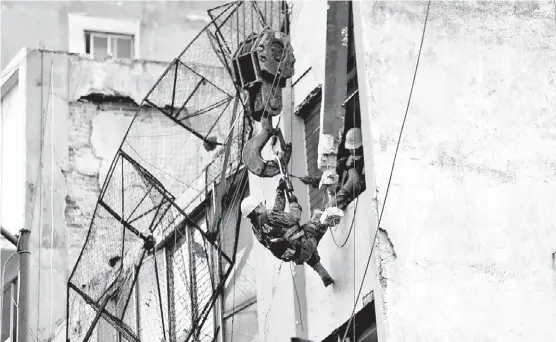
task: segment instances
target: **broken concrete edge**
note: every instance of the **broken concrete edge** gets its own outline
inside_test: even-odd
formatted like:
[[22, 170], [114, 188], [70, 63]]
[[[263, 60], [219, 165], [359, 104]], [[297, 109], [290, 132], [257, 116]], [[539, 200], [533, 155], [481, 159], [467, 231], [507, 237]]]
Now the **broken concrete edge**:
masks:
[[387, 332], [388, 320], [388, 314], [387, 316], [388, 308], [387, 292], [388, 284], [388, 269], [390, 265], [396, 261], [397, 257], [394, 246], [386, 230], [377, 226], [377, 239], [375, 243], [378, 251], [378, 255], [376, 259], [377, 275], [378, 284], [380, 287], [381, 293], [376, 297], [380, 298], [380, 312], [385, 329]]
[[318, 168], [324, 171], [329, 169], [336, 168], [338, 148], [341, 141], [331, 134], [321, 133], [319, 138], [318, 149], [318, 155], [317, 164]]
[[322, 96], [322, 84], [320, 84], [314, 88], [296, 108], [294, 114], [304, 119], [306, 118], [316, 104], [321, 100]]

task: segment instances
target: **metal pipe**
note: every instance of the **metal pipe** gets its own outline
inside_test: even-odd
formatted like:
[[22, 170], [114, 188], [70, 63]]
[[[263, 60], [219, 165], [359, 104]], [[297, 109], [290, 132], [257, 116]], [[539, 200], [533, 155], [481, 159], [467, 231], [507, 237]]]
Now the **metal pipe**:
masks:
[[2, 236], [4, 237], [11, 243], [15, 246], [17, 247], [18, 243], [18, 240], [16, 236], [10, 233], [7, 229], [0, 225], [1, 233]]
[[357, 95], [359, 91], [359, 89], [357, 89], [345, 99], [341, 106], [344, 107], [346, 106], [349, 101], [353, 99], [353, 97]]
[[20, 230], [19, 240], [19, 244], [17, 252], [19, 256], [19, 272], [18, 283], [19, 287], [18, 292], [18, 308], [17, 331], [17, 342], [26, 342], [31, 341], [30, 336], [28, 320], [29, 318], [29, 276], [30, 254], [29, 248], [30, 230], [25, 228]]

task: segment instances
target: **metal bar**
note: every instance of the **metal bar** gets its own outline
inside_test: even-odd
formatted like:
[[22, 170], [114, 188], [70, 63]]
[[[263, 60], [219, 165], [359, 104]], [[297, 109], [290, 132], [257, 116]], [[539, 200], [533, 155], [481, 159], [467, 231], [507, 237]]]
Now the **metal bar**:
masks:
[[103, 301], [104, 302], [100, 305], [100, 309], [97, 312], [85, 336], [83, 340], [83, 342], [88, 342], [98, 322], [101, 317], [102, 313], [111, 297], [107, 296], [106, 296]]
[[[132, 217], [136, 210], [138, 209], [154, 187], [155, 186], [151, 184], [150, 188], [148, 190], [136, 206], [129, 215], [127, 219], [128, 220]], [[131, 223], [134, 221], [128, 221]]]
[[193, 73], [202, 78], [206, 82], [224, 94], [229, 96], [230, 97], [233, 95], [231, 94], [230, 94], [219, 87], [204, 76], [183, 62], [182, 61], [178, 61], [182, 66], [188, 69]]
[[178, 118], [181, 112], [183, 111], [190, 100], [195, 94], [196, 92], [203, 83], [204, 83], [205, 79], [204, 77], [201, 77], [199, 81], [197, 83], [194, 88], [181, 106], [179, 110], [175, 113], [175, 117], [173, 114], [171, 116], [176, 119], [174, 120], [179, 120]]
[[[70, 288], [78, 295], [89, 305], [96, 311], [100, 311], [103, 318], [117, 330], [125, 334], [125, 336], [129, 341], [133, 341], [140, 342], [138, 338], [128, 325], [123, 322], [118, 320], [118, 318], [113, 315], [105, 310], [101, 310], [101, 306], [97, 303], [85, 293], [78, 287], [74, 284], [70, 282], [67, 286]], [[71, 337], [69, 340], [71, 341]]]
[[198, 325], [197, 319], [198, 315], [197, 313], [198, 309], [197, 296], [197, 291], [196, 275], [194, 255], [191, 250], [192, 242], [194, 239], [193, 233], [191, 228], [187, 224], [185, 227], [186, 240], [185, 241], [187, 248], [188, 254], [189, 278], [189, 283], [190, 287], [189, 291], [190, 295], [191, 311], [192, 327], [189, 335], [197, 333]]
[[29, 324], [28, 320], [29, 318], [29, 284], [30, 286], [29, 277], [30, 255], [29, 244], [31, 230], [24, 228], [20, 230], [19, 243], [17, 252], [19, 255], [19, 259], [18, 302], [17, 342], [26, 342], [31, 341], [30, 337]]
[[359, 90], [360, 89], [356, 89], [353, 93], [348, 96], [342, 104], [342, 107], [344, 107], [358, 94]]
[[[136, 269], [133, 281], [131, 285], [131, 289], [127, 299], [126, 300], [125, 304], [120, 317], [120, 320], [124, 321], [123, 320], [131, 298], [132, 297], [134, 288], [137, 283], [138, 278], [140, 270], [141, 267], [146, 253], [146, 251], [144, 248], [140, 260], [136, 267]], [[120, 333], [120, 338], [122, 335], [120, 331]], [[136, 305], [137, 307], [137, 302]]]
[[160, 310], [162, 327], [163, 331], [164, 340], [167, 341], [166, 337], [166, 333], [164, 315], [164, 310], [162, 300], [162, 296], [160, 288], [160, 282], [158, 268], [157, 255], [158, 257], [156, 250], [153, 256], [155, 272], [159, 302], [159, 306]]
[[241, 304], [238, 305], [233, 308], [225, 313], [223, 315], [225, 320], [238, 313], [242, 311], [256, 303], [257, 303], [257, 298], [256, 296], [250, 299], [249, 299]]
[[120, 221], [124, 226], [126, 228], [130, 230], [135, 234], [146, 242], [149, 242], [148, 238], [134, 227], [127, 222], [122, 219], [118, 214], [103, 201], [99, 199], [99, 204], [118, 221]]
[[168, 114], [148, 100], [144, 100], [146, 102], [152, 106], [157, 109], [175, 123], [182, 127], [200, 139], [209, 143], [217, 144], [218, 145], [223, 145], [220, 143], [216, 142], [216, 143], [208, 141], [201, 134], [189, 127], [184, 124], [180, 121], [171, 116], [167, 115]]
[[0, 225], [1, 231], [1, 235], [4, 237], [11, 243], [15, 246], [17, 247], [18, 243], [18, 240], [16, 236], [10, 233], [7, 229]]
[[176, 63], [174, 78], [173, 83], [172, 99], [171, 103], [170, 114], [173, 115], [175, 102], [176, 84], [177, 80], [178, 68], [178, 63]]
[[176, 318], [174, 294], [174, 276], [173, 271], [174, 259], [173, 254], [169, 248], [162, 248], [165, 254], [166, 266], [165, 268], [166, 272], [167, 286], [168, 315], [169, 337], [169, 342], [176, 342], [176, 338], [175, 334], [176, 328]]

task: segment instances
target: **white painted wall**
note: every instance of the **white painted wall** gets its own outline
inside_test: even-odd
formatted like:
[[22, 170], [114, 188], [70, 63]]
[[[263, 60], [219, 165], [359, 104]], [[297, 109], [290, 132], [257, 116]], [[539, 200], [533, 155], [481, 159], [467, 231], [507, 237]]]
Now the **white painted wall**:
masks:
[[[555, 166], [554, 111], [556, 104], [556, 29], [553, 2], [432, 2], [417, 79], [382, 224], [398, 257], [388, 259], [387, 241], [381, 240], [379, 250], [383, 303], [382, 317], [388, 341], [556, 341], [556, 276], [552, 256], [556, 249], [556, 212], [553, 197], [556, 187]], [[362, 2], [363, 43], [370, 119], [373, 140], [372, 144], [379, 200], [382, 205], [399, 132], [407, 103], [425, 18], [426, 2]]]
[[25, 217], [25, 187], [26, 141], [25, 136], [26, 117], [24, 111], [24, 98], [22, 95], [23, 90], [17, 82], [12, 88], [7, 91], [1, 100], [1, 105], [2, 111], [1, 115], [0, 140], [1, 147], [0, 166], [0, 191], [1, 195], [0, 212], [0, 222], [3, 226], [14, 234], [24, 227]]

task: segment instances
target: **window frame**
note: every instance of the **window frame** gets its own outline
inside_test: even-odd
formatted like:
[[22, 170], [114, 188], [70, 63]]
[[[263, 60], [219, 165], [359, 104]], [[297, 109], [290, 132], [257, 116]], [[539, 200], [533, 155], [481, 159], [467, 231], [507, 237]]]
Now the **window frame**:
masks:
[[68, 52], [86, 55], [85, 35], [86, 31], [119, 35], [133, 36], [133, 57], [130, 59], [140, 59], [141, 26], [139, 20], [132, 21], [130, 20], [120, 20], [112, 18], [105, 18], [89, 16], [79, 13], [68, 13]]
[[[94, 38], [102, 38], [106, 39], [107, 45], [107, 57], [118, 58], [135, 59], [135, 39], [134, 35], [117, 33], [96, 31], [90, 30], [85, 30], [84, 33], [85, 48], [85, 53], [89, 55], [93, 58], [96, 58], [94, 46], [93, 42]], [[115, 53], [112, 51], [114, 39], [125, 39], [130, 41], [130, 53], [131, 57], [121, 57], [116, 55], [118, 50], [117, 45]], [[87, 44], [89, 47], [89, 52], [86, 51]]]
[[[2, 288], [3, 292], [3, 296], [6, 291], [10, 291], [9, 292], [10, 303], [2, 303], [3, 308], [6, 304], [10, 305], [9, 315], [6, 318], [2, 317], [2, 319], [9, 319], [9, 331], [8, 340], [17, 341], [17, 307], [15, 301], [17, 301], [18, 283], [18, 277], [13, 277], [15, 278], [9, 280], [4, 284]], [[2, 325], [5, 322], [1, 322]]]

